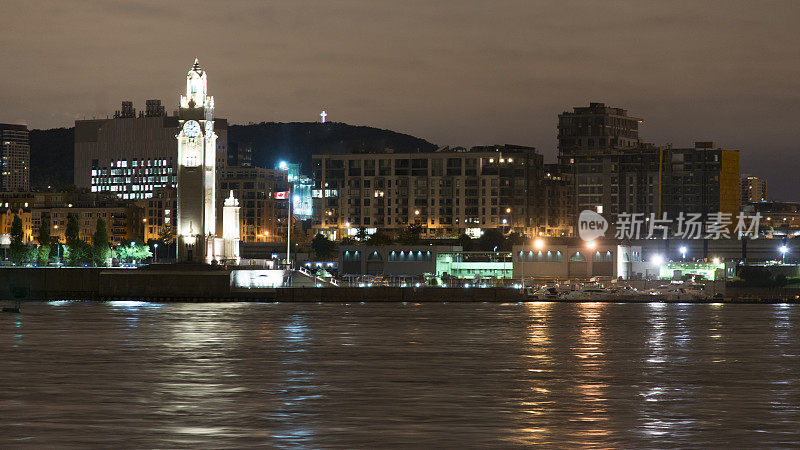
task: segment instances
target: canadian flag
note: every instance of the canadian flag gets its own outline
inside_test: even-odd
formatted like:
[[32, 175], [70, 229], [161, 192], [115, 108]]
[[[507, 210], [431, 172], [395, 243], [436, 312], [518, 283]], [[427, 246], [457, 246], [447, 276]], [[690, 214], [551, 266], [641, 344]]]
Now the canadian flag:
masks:
[[279, 192], [275, 192], [274, 197], [276, 199], [283, 199], [285, 200], [289, 198], [290, 191], [283, 191]]

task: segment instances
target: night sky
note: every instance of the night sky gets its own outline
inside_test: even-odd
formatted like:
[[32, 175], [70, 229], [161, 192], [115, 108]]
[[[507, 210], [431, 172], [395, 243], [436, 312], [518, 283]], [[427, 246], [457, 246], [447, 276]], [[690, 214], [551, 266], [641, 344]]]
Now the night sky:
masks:
[[640, 132], [647, 141], [686, 147], [696, 140], [715, 140], [723, 147], [741, 150], [741, 171], [768, 178], [770, 197], [779, 200], [800, 200], [796, 192], [800, 114], [800, 1], [545, 1], [380, 1], [372, 0], [256, 2], [150, 1], [3, 1], [0, 31], [0, 122], [26, 123], [32, 128], [72, 126], [74, 119], [112, 114], [126, 98], [143, 110], [145, 98], [161, 98], [171, 111], [185, 86], [184, 75], [196, 56], [209, 75], [209, 92], [216, 97], [217, 115], [238, 123], [269, 121], [315, 121], [323, 108], [329, 113], [328, 120], [386, 128], [419, 136], [442, 146], [511, 143], [537, 146], [549, 161], [555, 161], [557, 113], [594, 101], [625, 108], [645, 121]]

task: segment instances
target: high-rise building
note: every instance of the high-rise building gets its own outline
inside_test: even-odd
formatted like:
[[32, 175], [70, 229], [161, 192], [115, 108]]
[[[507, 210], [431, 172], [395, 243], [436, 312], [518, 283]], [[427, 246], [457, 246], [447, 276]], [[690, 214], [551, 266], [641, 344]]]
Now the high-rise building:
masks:
[[[132, 102], [123, 102], [121, 109], [110, 119], [79, 120], [75, 122], [74, 181], [79, 188], [85, 188], [97, 193], [111, 193], [121, 198], [137, 200], [151, 198], [156, 190], [166, 187], [175, 188], [177, 181], [177, 166], [178, 142], [175, 137], [180, 132], [178, 115], [167, 115], [160, 100], [147, 100], [145, 112], [137, 115]], [[218, 159], [225, 159], [227, 143], [227, 120], [216, 118], [214, 122], [214, 131], [218, 138], [216, 142]]]
[[753, 176], [745, 173], [740, 180], [740, 195], [742, 204], [746, 204], [756, 202], [763, 202], [767, 201], [767, 180]]
[[662, 178], [662, 194], [660, 212], [666, 212], [673, 219], [681, 213], [700, 213], [704, 215], [719, 212], [730, 214], [734, 219], [740, 210], [739, 189], [739, 151], [719, 148], [714, 142], [696, 142], [693, 148], [671, 148], [663, 150], [664, 160]]
[[641, 140], [638, 133], [639, 119], [628, 116], [625, 109], [607, 107], [601, 103], [591, 103], [589, 107], [576, 107], [573, 112], [559, 114], [559, 163], [563, 178], [571, 185], [573, 222], [577, 220], [579, 213], [584, 210], [592, 210], [602, 214], [613, 223], [620, 213], [642, 214], [644, 218], [654, 214], [659, 217], [666, 212], [672, 219], [681, 212], [705, 214], [719, 212], [737, 214], [738, 206], [739, 152], [718, 148], [714, 142], [698, 142], [691, 148], [657, 147]]
[[30, 188], [30, 156], [29, 133], [26, 125], [8, 124], [0, 124], [0, 190], [5, 191], [28, 191]]
[[574, 107], [572, 112], [565, 112], [559, 115], [558, 130], [558, 142], [559, 158], [568, 158], [570, 154], [601, 153], [610, 149], [636, 148], [640, 143], [638, 132], [638, 126], [642, 119], [629, 116], [625, 109], [608, 107], [603, 103], [590, 103], [589, 107]]
[[[608, 107], [603, 103], [590, 103], [589, 107], [574, 107], [572, 112], [564, 112], [558, 116], [558, 158], [563, 178], [573, 187], [572, 213], [576, 221], [580, 210], [602, 211], [613, 216], [621, 212], [651, 212], [645, 205], [651, 205], [658, 170], [656, 149], [643, 145], [639, 138], [638, 129], [640, 119], [629, 116], [625, 109]], [[627, 174], [622, 178], [619, 173], [625, 167]], [[648, 150], [631, 153], [633, 149], [644, 148]]]
[[478, 236], [482, 229], [494, 228], [507, 232], [515, 231], [529, 235], [549, 232], [547, 226], [541, 223], [543, 203], [543, 158], [533, 147], [503, 146], [445, 149], [432, 153], [380, 153], [313, 156], [313, 229], [337, 239], [356, 234], [359, 228], [366, 228], [368, 232], [377, 230], [398, 231], [415, 224], [420, 225], [427, 236], [456, 236], [465, 232]]

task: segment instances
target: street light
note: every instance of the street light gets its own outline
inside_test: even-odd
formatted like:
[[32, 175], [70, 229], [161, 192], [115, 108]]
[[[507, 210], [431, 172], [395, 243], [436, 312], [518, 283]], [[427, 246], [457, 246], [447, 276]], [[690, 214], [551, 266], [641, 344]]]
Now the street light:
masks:
[[156, 242], [154, 245], [154, 262], [157, 262], [157, 251], [158, 245]]
[[680, 249], [679, 249], [682, 256], [682, 259], [685, 260], [687, 251], [687, 249], [685, 246], [681, 246]]
[[788, 251], [788, 247], [785, 245], [781, 245], [779, 248], [782, 258], [782, 264], [785, 263], [785, 256]]

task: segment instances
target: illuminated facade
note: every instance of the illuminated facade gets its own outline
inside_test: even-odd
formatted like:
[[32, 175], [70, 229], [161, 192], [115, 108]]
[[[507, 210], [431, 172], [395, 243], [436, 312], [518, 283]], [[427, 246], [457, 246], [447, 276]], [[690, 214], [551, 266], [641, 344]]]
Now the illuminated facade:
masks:
[[216, 171], [216, 140], [217, 136], [214, 132], [214, 100], [212, 96], [207, 95], [207, 77], [196, 59], [194, 64], [187, 74], [186, 95], [180, 97], [180, 107], [178, 115], [177, 196], [178, 202], [177, 213], [178, 261], [186, 261], [210, 263], [214, 258], [214, 239], [216, 235], [215, 193]]
[[[163, 188], [175, 188], [177, 181], [178, 142], [175, 137], [179, 132], [179, 118], [175, 115], [167, 115], [159, 100], [147, 100], [147, 111], [137, 114], [132, 102], [123, 102], [122, 109], [111, 118], [75, 121], [74, 181], [77, 186], [98, 194], [109, 193], [123, 199], [140, 200], [152, 198], [156, 190]], [[227, 122], [223, 119], [215, 119], [213, 125], [218, 138], [216, 142], [218, 159], [224, 159], [227, 145]]]
[[[353, 234], [359, 227], [398, 231], [415, 224], [421, 226], [427, 237], [452, 237], [464, 233], [479, 235], [482, 230], [493, 228], [508, 233], [513, 231], [530, 235], [545, 235], [551, 232], [568, 233], [569, 227], [559, 228], [559, 218], [552, 218], [552, 227], [544, 223], [544, 181], [542, 156], [531, 147], [513, 146], [492, 146], [441, 150], [433, 153], [380, 153], [313, 156], [313, 210], [315, 231], [336, 239]], [[552, 208], [553, 214], [559, 214], [562, 209]], [[555, 188], [551, 193], [557, 195]]]
[[313, 204], [312, 193], [314, 182], [312, 179], [300, 174], [300, 165], [296, 163], [288, 163], [283, 161], [276, 165], [276, 169], [286, 171], [288, 179], [292, 186], [292, 215], [301, 220], [307, 220], [313, 218]]
[[[225, 158], [219, 156], [216, 143], [217, 137], [214, 124], [214, 98], [207, 94], [207, 75], [196, 60], [186, 76], [186, 95], [180, 96], [180, 108], [178, 113], [177, 196], [176, 234], [178, 239], [178, 260], [184, 262], [211, 263], [215, 261], [238, 261], [239, 225], [239, 209], [238, 202], [231, 191], [231, 197], [225, 200], [225, 207], [230, 208], [227, 214], [223, 214], [223, 237], [217, 237], [217, 212], [216, 203], [217, 163], [224, 167]], [[230, 227], [236, 227], [235, 233]]]
[[29, 134], [27, 126], [23, 125], [7, 124], [0, 124], [0, 190], [5, 191], [28, 191], [30, 187], [30, 157]]
[[101, 195], [78, 192], [9, 192], [0, 194], [0, 207], [4, 217], [12, 217], [18, 213], [22, 219], [26, 242], [35, 241], [39, 233], [42, 218], [47, 217], [50, 222], [52, 238], [64, 242], [66, 227], [70, 216], [75, 216], [78, 220], [80, 239], [91, 242], [96, 226], [97, 218], [105, 219], [108, 229], [110, 241], [116, 244], [125, 241], [141, 241], [143, 233], [143, 208], [109, 195]]
[[513, 264], [511, 252], [461, 252], [438, 253], [436, 260], [436, 276], [444, 278], [452, 277], [458, 279], [480, 279], [485, 278], [508, 279], [513, 277]]
[[223, 240], [224, 244], [223, 254], [228, 258], [238, 263], [240, 258], [239, 255], [240, 227], [240, 209], [239, 202], [234, 196], [231, 190], [230, 195], [225, 199], [223, 209]]
[[155, 189], [151, 198], [144, 200], [137, 201], [136, 204], [143, 210], [143, 217], [144, 241], [148, 242], [151, 240], [162, 240], [170, 243], [174, 238], [174, 223], [177, 211], [176, 190], [173, 188], [162, 188]]
[[755, 202], [767, 202], [767, 180], [747, 174], [744, 174], [740, 180], [740, 199], [743, 205]]

